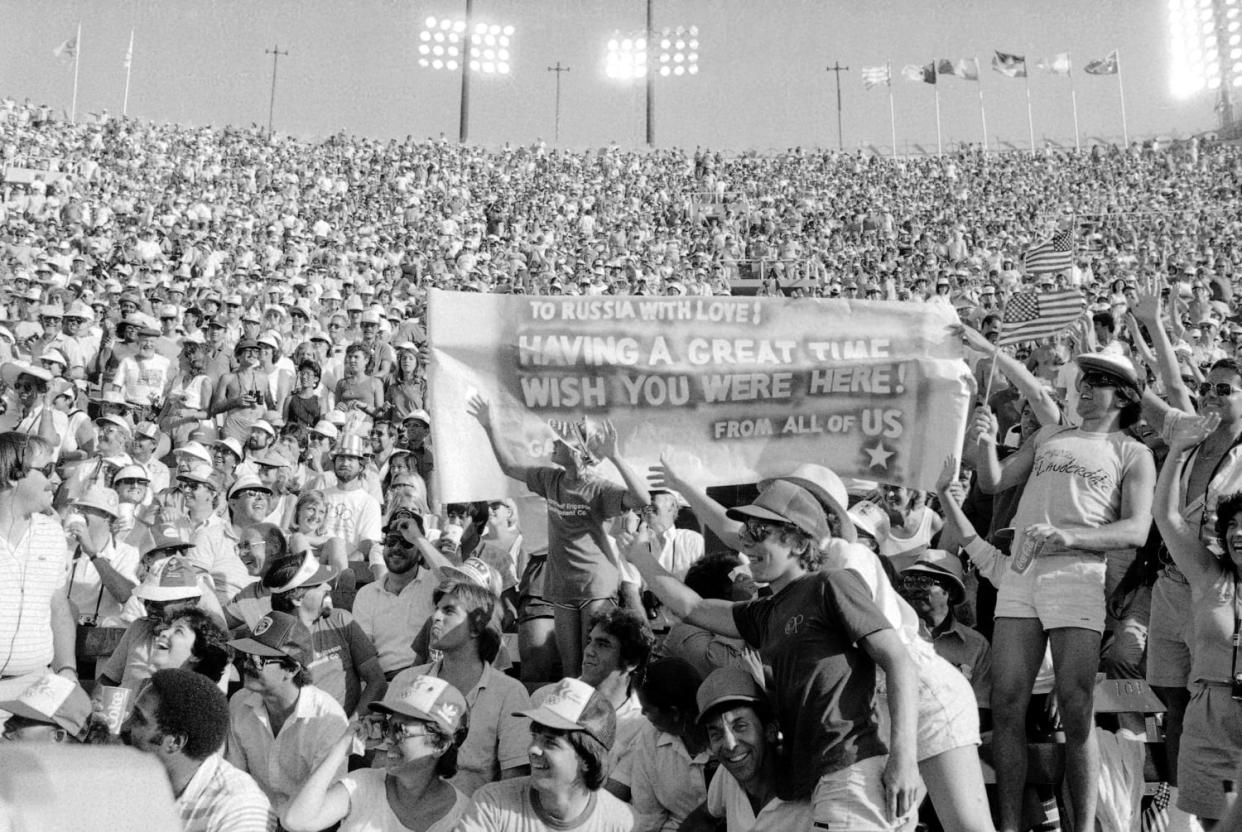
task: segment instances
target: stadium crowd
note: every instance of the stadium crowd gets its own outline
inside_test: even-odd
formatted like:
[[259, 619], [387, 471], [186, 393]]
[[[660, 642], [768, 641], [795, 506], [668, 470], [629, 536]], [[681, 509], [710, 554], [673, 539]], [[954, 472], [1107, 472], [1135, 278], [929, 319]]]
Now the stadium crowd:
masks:
[[[1232, 298], [1239, 247], [1242, 151], [1198, 142], [891, 160], [797, 148], [780, 154], [471, 147], [433, 140], [377, 141], [342, 134], [314, 144], [253, 129], [197, 129], [114, 118], [72, 126], [10, 98], [0, 103], [0, 150], [6, 175], [0, 207], [0, 706], [5, 741], [126, 744], [159, 760], [186, 830], [701, 830], [876, 829], [1017, 830], [1058, 827], [1058, 789], [1033, 774], [1040, 747], [1060, 746], [1070, 828], [1138, 829], [1142, 813], [1176, 830], [1238, 823], [1231, 789], [1242, 755], [1238, 572], [1242, 559], [1242, 331]], [[560, 421], [552, 460], [531, 468], [506, 457], [484, 397], [456, 417], [481, 423], [507, 476], [487, 503], [446, 503], [435, 493], [435, 467], [461, 463], [431, 441], [426, 301], [429, 288], [540, 295], [775, 295], [949, 304], [958, 311], [979, 397], [960, 457], [947, 459], [934, 493], [843, 478], [813, 463], [761, 484], [754, 500], [728, 506], [670, 461], [637, 472], [608, 422]], [[1081, 292], [1086, 313], [1061, 335], [999, 349], [1005, 307], [1017, 293]], [[1144, 712], [1095, 713], [1099, 675], [1149, 682], [1164, 715], [1151, 749], [1158, 799], [1144, 798]], [[1023, 254], [1060, 229], [1072, 240], [1063, 269], [1027, 272]], [[519, 513], [511, 488], [546, 499], [547, 511]], [[615, 483], [595, 471], [605, 459], [622, 475]]]

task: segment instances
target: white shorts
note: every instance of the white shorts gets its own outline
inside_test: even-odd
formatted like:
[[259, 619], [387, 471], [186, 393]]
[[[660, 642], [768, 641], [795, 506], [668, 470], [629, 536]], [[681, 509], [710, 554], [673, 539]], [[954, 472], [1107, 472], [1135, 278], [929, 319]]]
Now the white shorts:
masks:
[[887, 756], [878, 756], [863, 760], [845, 768], [821, 777], [812, 794], [812, 807], [813, 829], [834, 832], [896, 832], [900, 830], [912, 829], [917, 820], [921, 795], [914, 803], [914, 808], [904, 816], [895, 820], [888, 820], [886, 812], [886, 798], [882, 777], [887, 761]]
[[1107, 564], [1106, 559], [1085, 554], [1037, 557], [1025, 572], [1004, 571], [999, 587], [995, 611], [995, 618], [1034, 618], [1040, 621], [1045, 631], [1066, 628], [1088, 629], [1102, 634], [1105, 628], [1105, 591]]
[[[981, 741], [979, 727], [978, 705], [970, 681], [946, 660], [934, 653], [925, 654], [920, 649], [909, 651], [918, 673], [917, 759], [920, 763], [956, 748], [978, 746]], [[891, 731], [885, 682], [882, 673], [877, 678], [876, 716], [881, 737], [887, 739]]]

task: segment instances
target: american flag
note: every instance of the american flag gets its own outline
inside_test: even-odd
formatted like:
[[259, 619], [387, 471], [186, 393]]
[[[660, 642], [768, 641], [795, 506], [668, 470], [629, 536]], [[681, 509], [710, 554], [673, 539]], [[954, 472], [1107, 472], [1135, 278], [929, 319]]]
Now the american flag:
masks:
[[1033, 246], [1025, 254], [1025, 264], [1027, 272], [1035, 274], [1061, 271], [1072, 267], [1072, 259], [1073, 237], [1071, 231], [1063, 231], [1053, 235], [1051, 238]]
[[1024, 341], [1037, 340], [1057, 333], [1077, 320], [1085, 308], [1085, 300], [1078, 290], [1067, 290], [1062, 292], [1044, 293], [1029, 292], [1017, 294], [1010, 298], [1005, 307], [999, 345], [1006, 346]]
[[1170, 801], [1170, 784], [1161, 782], [1151, 798], [1147, 809], [1142, 812], [1141, 819], [1141, 832], [1168, 832], [1168, 815], [1167, 808]]
[[868, 90], [878, 85], [882, 84], [886, 85], [890, 84], [890, 77], [889, 66], [883, 66], [861, 67], [861, 77], [865, 87]]

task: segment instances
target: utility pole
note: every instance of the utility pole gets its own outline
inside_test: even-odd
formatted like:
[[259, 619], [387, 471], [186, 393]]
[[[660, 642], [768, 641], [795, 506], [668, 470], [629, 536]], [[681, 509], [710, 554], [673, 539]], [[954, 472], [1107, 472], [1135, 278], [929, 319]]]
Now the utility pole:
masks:
[[566, 66], [562, 67], [558, 61], [554, 67], [547, 67], [547, 71], [556, 72], [555, 103], [554, 143], [559, 143], [559, 126], [561, 95], [561, 74], [570, 71], [570, 67]]
[[841, 72], [850, 70], [849, 66], [841, 66], [838, 62], [834, 60], [834, 65], [826, 67], [826, 71], [834, 72], [836, 80], [837, 113], [838, 131], [838, 142], [839, 150], [843, 150], [842, 117], [842, 105], [840, 81], [840, 76]]
[[[645, 88], [646, 98], [645, 102], [646, 110], [646, 132], [645, 136], [648, 147], [653, 147], [655, 142], [654, 111], [654, 67], [649, 59], [647, 70]], [[653, 20], [653, 0], [646, 0], [646, 31], [645, 38], [649, 56], [653, 42], [656, 37]]]
[[272, 50], [265, 50], [265, 54], [273, 54], [273, 66], [271, 92], [269, 107], [268, 131], [270, 136], [273, 131], [273, 119], [276, 88], [277, 70], [278, 60], [281, 55], [288, 56], [288, 50], [280, 51], [277, 43]]
[[470, 82], [471, 74], [469, 52], [470, 46], [474, 43], [473, 22], [473, 0], [466, 0], [465, 7], [465, 34], [463, 39], [462, 56], [462, 71], [459, 110], [459, 143], [464, 145], [467, 141], [469, 130]]

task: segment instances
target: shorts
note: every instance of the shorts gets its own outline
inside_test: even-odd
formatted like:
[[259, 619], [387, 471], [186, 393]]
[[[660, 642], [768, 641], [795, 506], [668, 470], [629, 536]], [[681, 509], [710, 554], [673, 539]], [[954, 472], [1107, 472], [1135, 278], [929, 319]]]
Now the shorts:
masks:
[[[912, 652], [911, 656], [916, 666], [919, 681], [917, 727], [917, 759], [920, 763], [956, 748], [978, 746], [980, 741], [978, 706], [971, 684], [962, 673], [937, 654], [925, 655]], [[883, 673], [877, 675], [876, 715], [881, 738], [888, 738], [891, 730]]]
[[517, 618], [519, 624], [542, 618], [553, 618], [553, 606], [545, 600], [543, 596], [546, 573], [547, 555], [531, 556], [518, 582], [518, 597]]
[[1230, 685], [1195, 683], [1185, 717], [1178, 764], [1178, 808], [1203, 818], [1220, 819], [1224, 812], [1223, 780], [1233, 780], [1237, 771], [1238, 761], [1242, 756], [1242, 703], [1232, 699]]
[[881, 776], [887, 763], [887, 756], [878, 756], [866, 759], [821, 777], [816, 785], [811, 798], [812, 806], [813, 829], [835, 832], [889, 832], [912, 827], [917, 820], [919, 799], [912, 811], [895, 821], [888, 820], [886, 814], [886, 796]]
[[1082, 628], [1103, 634], [1105, 618], [1105, 588], [1107, 564], [1104, 558], [1073, 554], [1036, 558], [1023, 574], [1007, 568], [1000, 581], [995, 613], [996, 618], [1034, 618], [1040, 621], [1045, 631], [1066, 628]]
[[1191, 589], [1184, 579], [1171, 578], [1163, 570], [1153, 584], [1147, 648], [1146, 679], [1151, 686], [1183, 688], [1188, 685], [1191, 663], [1190, 641], [1192, 624], [1192, 598]]

